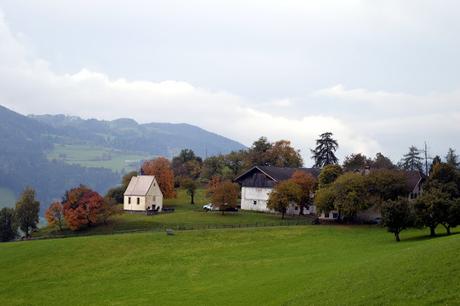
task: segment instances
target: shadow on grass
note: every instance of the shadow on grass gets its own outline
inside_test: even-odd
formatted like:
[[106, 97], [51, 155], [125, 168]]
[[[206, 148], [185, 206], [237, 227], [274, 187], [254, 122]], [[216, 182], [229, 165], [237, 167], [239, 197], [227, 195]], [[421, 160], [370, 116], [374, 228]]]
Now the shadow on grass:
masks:
[[445, 237], [454, 236], [460, 234], [460, 232], [452, 232], [449, 236], [447, 233], [443, 232], [441, 233], [437, 233], [435, 237], [428, 235], [430, 234], [419, 236], [415, 236], [404, 239], [405, 238], [401, 239], [401, 242], [406, 242], [408, 243], [413, 242], [417, 242], [419, 241], [430, 240]]

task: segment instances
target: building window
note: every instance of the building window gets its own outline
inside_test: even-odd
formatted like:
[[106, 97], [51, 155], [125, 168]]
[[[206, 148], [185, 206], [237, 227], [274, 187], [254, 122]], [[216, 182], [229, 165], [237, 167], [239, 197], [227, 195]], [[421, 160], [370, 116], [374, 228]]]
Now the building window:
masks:
[[253, 202], [253, 205], [257, 205], [257, 201], [255, 199]]
[[131, 204], [131, 197], [128, 197], [128, 204]]
[[140, 198], [138, 196], [137, 201], [138, 206], [140, 203]]

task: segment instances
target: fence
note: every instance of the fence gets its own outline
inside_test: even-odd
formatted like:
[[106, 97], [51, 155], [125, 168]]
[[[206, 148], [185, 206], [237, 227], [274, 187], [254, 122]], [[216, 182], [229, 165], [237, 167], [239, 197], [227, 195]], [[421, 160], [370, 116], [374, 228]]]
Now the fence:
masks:
[[118, 230], [114, 229], [92, 232], [80, 232], [60, 234], [50, 234], [45, 236], [30, 238], [34, 240], [51, 239], [73, 237], [80, 237], [100, 235], [126, 234], [129, 233], [152, 232], [159, 232], [166, 231], [166, 229], [171, 229], [177, 231], [205, 230], [214, 229], [227, 229], [250, 228], [271, 227], [292, 226], [311, 225], [313, 220], [307, 219], [303, 220], [282, 220], [278, 222], [259, 222], [244, 224], [174, 224], [164, 225], [148, 228], [128, 229], [124, 230], [120, 229]]

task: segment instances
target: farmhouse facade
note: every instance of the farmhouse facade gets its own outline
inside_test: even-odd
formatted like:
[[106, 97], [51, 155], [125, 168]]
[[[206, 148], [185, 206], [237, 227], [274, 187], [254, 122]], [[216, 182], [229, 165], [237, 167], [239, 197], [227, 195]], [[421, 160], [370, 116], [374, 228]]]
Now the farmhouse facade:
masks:
[[141, 211], [152, 210], [158, 212], [162, 210], [163, 206], [163, 195], [156, 180], [154, 176], [142, 175], [132, 177], [130, 182], [124, 194], [124, 202], [123, 207], [125, 211]]
[[[235, 181], [241, 185], [241, 209], [264, 212], [274, 212], [267, 207], [268, 197], [276, 184], [279, 182], [290, 179], [295, 171], [302, 171], [310, 174], [316, 178], [319, 174], [319, 169], [313, 168], [286, 168], [267, 166], [256, 166], [237, 177]], [[299, 214], [300, 212], [298, 205], [293, 204], [288, 209], [286, 213], [289, 214]], [[315, 213], [314, 207], [310, 206], [309, 209], [305, 209], [304, 213], [306, 214]]]

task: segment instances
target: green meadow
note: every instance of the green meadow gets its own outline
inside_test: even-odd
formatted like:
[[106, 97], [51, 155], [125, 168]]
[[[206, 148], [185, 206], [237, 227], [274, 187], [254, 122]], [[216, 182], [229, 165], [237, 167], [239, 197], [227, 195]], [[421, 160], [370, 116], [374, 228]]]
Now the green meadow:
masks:
[[83, 167], [100, 167], [110, 169], [114, 171], [129, 171], [139, 166], [139, 161], [151, 158], [153, 157], [144, 154], [132, 152], [127, 152], [101, 147], [82, 145], [71, 145], [55, 144], [53, 150], [47, 153], [47, 158], [51, 160], [55, 159], [63, 161], [70, 164], [77, 164]]
[[402, 233], [403, 242], [394, 243], [393, 236], [381, 228], [364, 226], [310, 226], [301, 226], [184, 231], [176, 231], [173, 237], [161, 232], [152, 232], [42, 240], [0, 244], [0, 305], [458, 305], [460, 301], [460, 235], [444, 236], [432, 239], [426, 237], [427, 231], [413, 230]]

